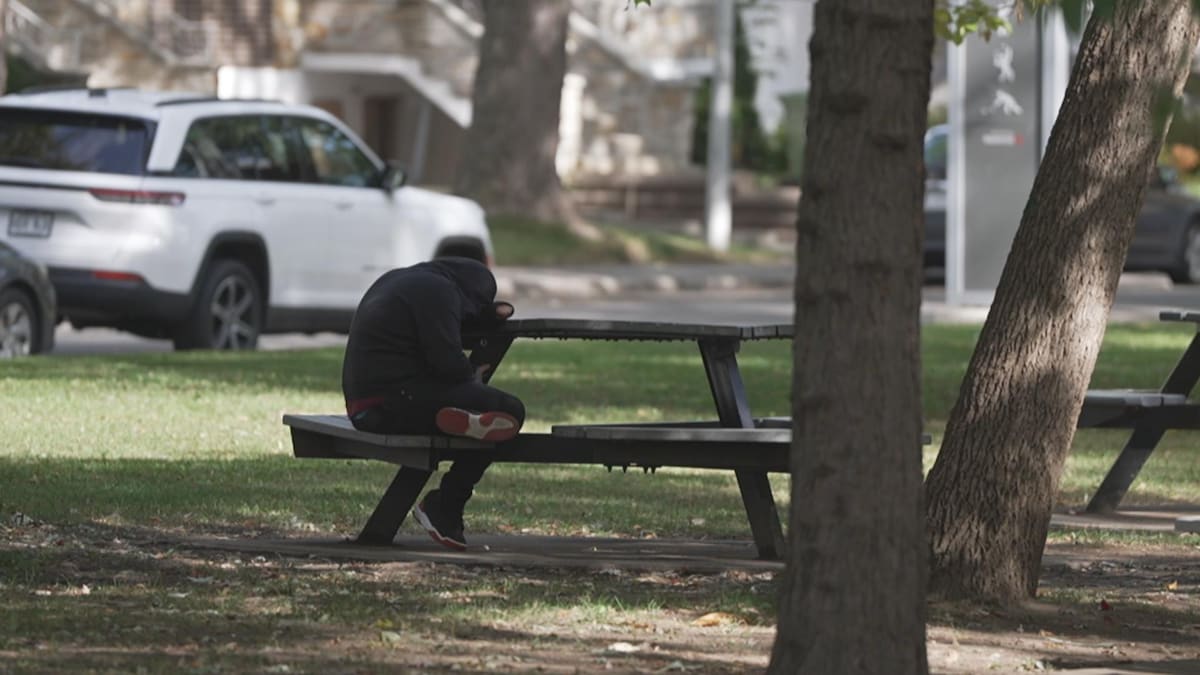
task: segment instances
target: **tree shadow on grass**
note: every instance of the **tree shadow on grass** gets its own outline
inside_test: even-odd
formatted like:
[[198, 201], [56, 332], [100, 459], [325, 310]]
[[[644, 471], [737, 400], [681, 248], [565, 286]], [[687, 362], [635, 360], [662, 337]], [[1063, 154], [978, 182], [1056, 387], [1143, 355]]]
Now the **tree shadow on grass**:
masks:
[[[197, 670], [259, 672], [275, 664], [290, 664], [288, 672], [378, 672], [386, 666], [493, 671], [498, 664], [521, 670], [539, 665], [601, 671], [613, 666], [633, 672], [660, 671], [675, 661], [701, 672], [742, 672], [769, 644], [775, 589], [767, 575], [614, 575], [560, 570], [500, 570], [408, 563], [341, 563], [325, 560], [176, 550], [153, 544], [134, 544], [124, 528], [90, 525], [71, 528], [36, 528], [0, 540], [0, 568], [10, 571], [0, 593], [6, 604], [0, 650], [15, 672], [132, 671], [141, 667], [156, 672]], [[646, 621], [680, 622], [717, 609], [757, 627], [758, 648], [747, 649], [745, 635], [735, 640], [691, 640], [672, 631], [652, 631]], [[631, 650], [609, 648], [620, 640]], [[21, 545], [41, 539], [42, 546]]]
[[[362, 527], [394, 475], [395, 467], [379, 462], [341, 460], [299, 461], [285, 454], [233, 459], [152, 459], [0, 458], [0, 513], [21, 512], [39, 520], [57, 523], [100, 521], [116, 524], [146, 524], [247, 537], [268, 534], [317, 532], [353, 535]], [[601, 467], [571, 466], [495, 465], [479, 485], [466, 515], [472, 532], [528, 531], [552, 534], [598, 534], [736, 538], [749, 537], [749, 528], [733, 472], [663, 469], [655, 473], [608, 471]], [[788, 481], [784, 475], [773, 478], [782, 515], [786, 518]], [[440, 476], [436, 473], [427, 487], [435, 487]]]
[[[0, 539], [0, 569], [4, 570], [0, 647], [13, 671], [186, 671], [259, 672], [286, 663], [290, 672], [372, 672], [399, 667], [439, 670], [550, 669], [641, 672], [685, 669], [690, 672], [744, 672], [762, 665], [771, 642], [777, 585], [770, 573], [683, 574], [667, 572], [623, 573], [419, 563], [338, 562], [324, 559], [176, 549], [138, 539], [153, 532], [91, 524], [64, 528], [36, 527]], [[1195, 663], [1192, 631], [1200, 620], [1189, 590], [1197, 586], [1196, 563], [1188, 553], [1097, 554], [1085, 564], [1051, 553], [1040, 600], [1012, 610], [965, 604], [933, 604], [929, 632], [935, 644], [953, 639], [953, 650], [981, 659], [978, 672], [987, 671], [993, 654], [1006, 651], [1010, 669], [1034, 668], [1035, 660], [1054, 668], [1137, 666], [1141, 672], [1188, 673]], [[691, 621], [711, 611], [734, 619], [719, 631], [696, 628]], [[1159, 587], [1167, 578], [1178, 584], [1179, 602], [1164, 602]], [[1076, 554], [1078, 547], [1058, 547]]]

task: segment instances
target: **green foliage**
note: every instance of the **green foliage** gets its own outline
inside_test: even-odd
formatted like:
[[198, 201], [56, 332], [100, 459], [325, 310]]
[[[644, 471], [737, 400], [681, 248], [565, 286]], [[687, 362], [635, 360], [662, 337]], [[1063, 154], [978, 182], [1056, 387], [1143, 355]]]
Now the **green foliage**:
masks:
[[[1200, 169], [1200, 106], [1193, 104], [1180, 105], [1175, 110], [1165, 136], [1164, 160], [1176, 167], [1180, 172], [1190, 174]], [[1195, 78], [1189, 78], [1184, 89], [1183, 101], [1196, 101], [1200, 91], [1200, 82]]]
[[1163, 130], [1175, 116], [1181, 112], [1183, 107], [1183, 101], [1181, 97], [1175, 96], [1173, 92], [1164, 88], [1158, 92], [1152, 104], [1152, 121], [1155, 131]]
[[[736, 20], [734, 48], [734, 68], [732, 126], [732, 163], [734, 167], [774, 175], [785, 172], [787, 168], [786, 142], [774, 142], [763, 132], [755, 103], [757, 84], [757, 75], [751, 67], [751, 60], [746, 35], [739, 15]], [[711, 78], [706, 78], [696, 92], [692, 144], [692, 162], [703, 165], [707, 162], [708, 128], [712, 86]]]
[[931, 106], [928, 111], [926, 127], [927, 129], [940, 124], [944, 124], [948, 122], [948, 107], [943, 104]]
[[6, 60], [8, 72], [8, 76], [4, 93], [18, 92], [36, 86], [63, 85], [76, 85], [83, 86], [86, 82], [86, 77], [71, 74], [51, 73], [39, 70], [27, 61], [15, 55], [7, 55]]
[[[955, 0], [936, 0], [934, 17], [935, 33], [939, 36], [960, 45], [968, 35], [977, 34], [987, 41], [995, 31], [1012, 28], [1010, 23], [988, 0], [970, 0], [960, 3]], [[1108, 19], [1114, 15], [1116, 0], [1015, 0], [1004, 0], [1001, 4], [1019, 23], [1026, 15], [1057, 6], [1061, 9], [1068, 29], [1074, 33], [1080, 33], [1090, 8], [1091, 16]], [[1193, 7], [1200, 11], [1200, 0], [1193, 0]]]
[[1084, 0], [1061, 0], [1061, 6], [1068, 29], [1073, 32], [1077, 33], [1081, 30], [1086, 4]]
[[937, 0], [934, 12], [935, 32], [938, 36], [960, 45], [969, 34], [976, 33], [988, 40], [993, 32], [1011, 27], [1008, 21], [1000, 17], [995, 7], [985, 0], [968, 0], [960, 4], [953, 4], [948, 0]]

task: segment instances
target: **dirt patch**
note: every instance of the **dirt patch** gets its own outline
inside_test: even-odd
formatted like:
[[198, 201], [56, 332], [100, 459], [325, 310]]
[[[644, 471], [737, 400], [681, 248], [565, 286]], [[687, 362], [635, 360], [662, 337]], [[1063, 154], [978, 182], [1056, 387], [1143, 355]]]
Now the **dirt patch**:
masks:
[[[357, 561], [233, 551], [181, 549], [150, 532], [95, 526], [64, 528], [28, 523], [0, 529], [0, 673], [98, 672], [369, 673], [408, 669], [423, 672], [541, 672], [558, 673], [665, 672], [740, 673], [765, 668], [773, 641], [777, 572], [758, 570], [695, 571], [619, 569], [564, 569], [446, 563]], [[939, 673], [1056, 671], [1100, 666], [1168, 673], [1200, 673], [1200, 550], [1189, 545], [1091, 546], [1056, 544], [1048, 546], [1039, 600], [1014, 610], [939, 603], [930, 605], [928, 633], [931, 669]]]
[[1178, 545], [1147, 546], [1143, 545], [1079, 546], [1055, 543], [1047, 546], [1037, 601], [1018, 608], [996, 608], [932, 603], [928, 631], [930, 661], [937, 672], [954, 673], [1054, 671], [1093, 668], [1117, 669], [1159, 673], [1200, 673], [1200, 552], [1196, 546]]

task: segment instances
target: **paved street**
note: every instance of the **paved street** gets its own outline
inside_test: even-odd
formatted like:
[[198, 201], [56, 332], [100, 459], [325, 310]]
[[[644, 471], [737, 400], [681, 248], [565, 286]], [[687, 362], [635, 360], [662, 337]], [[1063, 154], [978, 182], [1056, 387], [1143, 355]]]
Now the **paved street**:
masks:
[[[731, 290], [685, 291], [661, 293], [639, 292], [619, 297], [542, 298], [517, 300], [518, 318], [556, 317], [613, 318], [686, 322], [739, 323], [778, 323], [791, 321], [793, 311], [790, 289], [773, 288], [762, 290]], [[1113, 321], [1154, 321], [1160, 309], [1200, 309], [1200, 286], [1173, 286], [1164, 276], [1153, 274], [1128, 274], [1123, 277]], [[170, 351], [169, 341], [148, 340], [106, 329], [75, 330], [65, 325], [58, 329], [56, 353], [71, 354]], [[925, 322], [982, 322], [987, 309], [979, 307], [952, 307], [945, 304], [945, 293], [938, 285], [925, 286], [922, 313]], [[344, 344], [345, 336], [333, 334], [286, 334], [262, 337], [261, 348], [269, 350], [310, 348]]]
[[[685, 292], [666, 294], [638, 294], [622, 299], [526, 299], [517, 302], [517, 318], [562, 317], [593, 318], [618, 318], [684, 322], [771, 323], [790, 322], [793, 313], [790, 293], [782, 290], [765, 291]], [[61, 324], [56, 335], [57, 342], [55, 353], [68, 354], [171, 351], [171, 342], [163, 340], [148, 340], [111, 330], [94, 328], [78, 331]], [[344, 344], [346, 336], [324, 333], [315, 335], [291, 334], [264, 336], [260, 342], [261, 348], [269, 350], [311, 348]]]

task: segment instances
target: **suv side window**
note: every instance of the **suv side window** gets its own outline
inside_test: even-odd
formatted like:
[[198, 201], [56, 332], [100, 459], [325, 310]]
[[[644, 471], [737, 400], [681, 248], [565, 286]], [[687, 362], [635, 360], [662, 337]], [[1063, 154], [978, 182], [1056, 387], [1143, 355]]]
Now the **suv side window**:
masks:
[[230, 116], [208, 118], [196, 120], [188, 130], [179, 158], [172, 172], [174, 176], [246, 180], [256, 180], [268, 163], [263, 152], [261, 134], [261, 120], [259, 116]]
[[263, 118], [263, 142], [266, 159], [266, 169], [260, 173], [260, 179], [265, 180], [299, 183], [304, 182], [317, 182], [306, 151], [299, 137], [299, 130], [288, 118], [270, 115]]
[[322, 120], [299, 118], [293, 118], [291, 122], [298, 127], [303, 146], [307, 151], [315, 177], [315, 182], [354, 187], [373, 187], [378, 185], [380, 170], [349, 137], [332, 125]]

